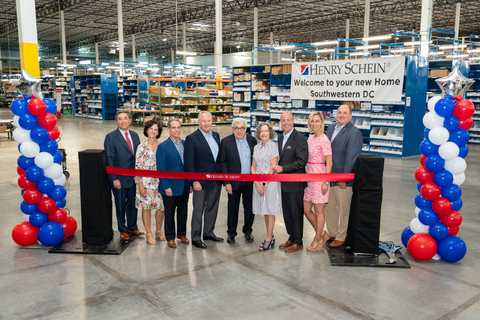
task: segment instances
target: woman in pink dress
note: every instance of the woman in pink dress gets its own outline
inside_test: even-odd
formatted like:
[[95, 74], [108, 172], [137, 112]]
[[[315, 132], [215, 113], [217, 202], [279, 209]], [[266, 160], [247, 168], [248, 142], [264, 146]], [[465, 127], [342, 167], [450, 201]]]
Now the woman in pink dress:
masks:
[[[304, 194], [304, 214], [315, 230], [315, 237], [311, 245], [307, 247], [307, 251], [317, 251], [322, 250], [325, 242], [325, 235], [324, 226], [325, 222], [324, 211], [324, 205], [328, 202], [329, 190], [329, 182], [309, 182]], [[332, 163], [332, 154], [330, 141], [324, 133], [324, 119], [322, 113], [318, 111], [314, 111], [309, 115], [308, 122], [309, 131], [315, 133], [308, 138], [308, 150], [309, 156], [307, 164], [307, 173], [331, 173]]]

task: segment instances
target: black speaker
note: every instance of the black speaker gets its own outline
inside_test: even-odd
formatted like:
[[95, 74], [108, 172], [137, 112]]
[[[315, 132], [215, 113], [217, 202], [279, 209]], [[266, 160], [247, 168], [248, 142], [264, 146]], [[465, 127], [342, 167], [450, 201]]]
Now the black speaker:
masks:
[[353, 193], [352, 197], [346, 243], [356, 253], [379, 254], [379, 240], [380, 228], [381, 208], [383, 193], [383, 182], [384, 158], [379, 155], [373, 155], [361, 154], [358, 158], [354, 169], [355, 177], [352, 189]]
[[82, 235], [84, 244], [108, 244], [113, 238], [114, 233], [112, 226], [112, 196], [106, 172], [106, 154], [104, 150], [89, 150], [78, 152], [79, 164], [82, 225]]

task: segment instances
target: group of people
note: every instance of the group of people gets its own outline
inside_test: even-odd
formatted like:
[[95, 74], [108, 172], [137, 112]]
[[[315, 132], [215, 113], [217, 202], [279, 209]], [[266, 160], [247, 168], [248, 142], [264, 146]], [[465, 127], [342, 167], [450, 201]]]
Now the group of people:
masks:
[[[259, 247], [260, 251], [270, 250], [275, 244], [274, 228], [276, 216], [283, 214], [285, 225], [289, 238], [278, 247], [288, 252], [295, 252], [303, 249], [304, 214], [316, 232], [314, 238], [307, 251], [319, 251], [328, 242], [330, 247], [342, 246], [346, 238], [352, 193], [352, 182], [324, 182], [230, 181], [136, 177], [108, 175], [115, 201], [118, 229], [122, 240], [130, 239], [129, 233], [143, 235], [137, 225], [137, 209], [142, 209], [142, 218], [146, 232], [146, 239], [149, 244], [156, 244], [156, 240], [166, 241], [169, 248], [177, 248], [176, 239], [188, 245], [187, 231], [188, 201], [191, 193], [193, 198], [193, 210], [191, 218], [191, 243], [198, 248], [207, 249], [205, 241], [223, 242], [225, 240], [214, 233], [222, 185], [228, 194], [227, 243], [233, 244], [237, 235], [239, 207], [242, 199], [244, 215], [243, 233], [247, 242], [254, 242], [252, 228], [255, 214], [264, 215], [266, 227], [266, 237]], [[120, 111], [116, 114], [117, 129], [106, 135], [104, 145], [107, 156], [107, 166], [148, 170], [197, 173], [252, 174], [329, 173], [351, 173], [362, 148], [363, 140], [361, 132], [351, 123], [352, 111], [348, 104], [338, 107], [335, 125], [330, 125], [324, 134], [324, 117], [320, 111], [313, 111], [308, 118], [308, 127], [313, 134], [307, 139], [294, 128], [294, 118], [291, 112], [285, 111], [281, 117], [282, 134], [278, 134], [278, 143], [274, 143], [275, 130], [267, 123], [258, 123], [255, 133], [255, 138], [248, 134], [245, 120], [237, 118], [232, 121], [233, 133], [221, 140], [217, 132], [212, 131], [212, 114], [207, 111], [199, 112], [199, 129], [188, 135], [185, 140], [181, 140], [181, 121], [171, 118], [167, 125], [168, 138], [161, 143], [162, 126], [153, 120], [145, 123], [144, 133], [148, 139], [141, 144], [137, 133], [130, 130], [131, 116], [128, 112]], [[154, 237], [151, 229], [151, 212], [155, 210], [156, 228]], [[164, 235], [161, 231], [164, 220]]]

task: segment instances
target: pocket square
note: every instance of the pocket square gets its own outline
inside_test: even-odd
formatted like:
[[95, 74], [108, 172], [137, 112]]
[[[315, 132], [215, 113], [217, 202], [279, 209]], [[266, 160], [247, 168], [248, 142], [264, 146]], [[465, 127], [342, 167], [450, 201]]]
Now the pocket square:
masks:
[[291, 146], [287, 146], [287, 149], [292, 149]]

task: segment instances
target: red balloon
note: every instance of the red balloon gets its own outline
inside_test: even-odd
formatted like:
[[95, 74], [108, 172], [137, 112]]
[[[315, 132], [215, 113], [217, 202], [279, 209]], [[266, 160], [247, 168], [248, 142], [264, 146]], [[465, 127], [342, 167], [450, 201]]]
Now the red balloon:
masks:
[[417, 233], [412, 236], [409, 240], [407, 245], [408, 251], [413, 258], [417, 260], [424, 261], [431, 259], [435, 255], [437, 250], [437, 246], [436, 242], [430, 235], [423, 233]]
[[455, 227], [451, 228], [447, 227], [448, 229], [448, 234], [451, 235], [457, 235], [459, 231], [459, 227]]
[[65, 238], [66, 238], [74, 234], [77, 229], [77, 224], [76, 220], [72, 216], [68, 215], [63, 223], [61, 223], [65, 230]]
[[43, 196], [43, 195], [38, 189], [34, 188], [27, 188], [23, 194], [23, 198], [26, 203], [31, 204], [35, 204], [39, 203]]
[[464, 128], [462, 129], [469, 130], [473, 125], [473, 121], [472, 117], [468, 117], [470, 118], [464, 120], [460, 120], [460, 123], [459, 128]]
[[49, 133], [49, 138], [55, 140], [57, 140], [59, 138], [60, 134], [59, 128], [55, 127], [48, 131]]
[[24, 170], [17, 166], [17, 173], [20, 175], [25, 175], [26, 170]]
[[436, 214], [437, 213], [438, 215], [442, 215], [449, 214], [452, 210], [452, 206], [451, 202], [447, 199], [443, 197], [441, 197], [434, 200], [433, 200], [432, 204], [432, 208]]
[[434, 173], [427, 170], [424, 166], [421, 166], [417, 168], [415, 172], [415, 179], [419, 182], [423, 184], [427, 182], [433, 182]]
[[48, 197], [41, 199], [38, 203], [38, 210], [41, 212], [48, 214], [52, 212], [56, 209], [56, 204], [54, 200]]
[[440, 216], [441, 222], [445, 224], [447, 227], [452, 228], [459, 227], [462, 222], [463, 219], [461, 214], [457, 211], [453, 210], [450, 210], [452, 211], [448, 214]]
[[32, 98], [28, 103], [28, 110], [32, 115], [37, 116], [43, 115], [46, 111], [47, 107], [44, 101], [34, 96], [32, 96]]
[[24, 176], [26, 175], [21, 175], [18, 179], [18, 185], [23, 189], [34, 188], [36, 187], [36, 183], [30, 181]]
[[457, 117], [460, 120], [465, 120], [471, 117], [475, 111], [475, 107], [473, 103], [471, 101], [467, 100], [461, 100], [456, 103], [454, 109], [453, 115]]
[[24, 246], [28, 246], [33, 244], [37, 242], [38, 240], [37, 234], [39, 227], [35, 227], [28, 222], [25, 221], [18, 224], [13, 228], [12, 233], [12, 237], [13, 241], [19, 245]]
[[457, 101], [463, 100], [463, 97], [461, 95], [457, 95], [457, 96], [452, 98], [452, 100]]
[[421, 186], [420, 192], [423, 197], [428, 200], [433, 200], [437, 198], [441, 195], [441, 190], [439, 186], [433, 182], [427, 182]]
[[66, 210], [62, 208], [56, 208], [54, 211], [48, 214], [48, 220], [57, 222], [61, 224], [64, 222], [68, 215]]
[[49, 131], [53, 129], [56, 125], [57, 124], [57, 120], [54, 114], [50, 113], [45, 113], [39, 116], [38, 117], [38, 125], [42, 127], [43, 127]]
[[428, 156], [426, 156], [422, 154], [420, 157], [420, 162], [422, 167], [423, 166], [424, 168], [425, 164], [425, 161], [427, 157]]

